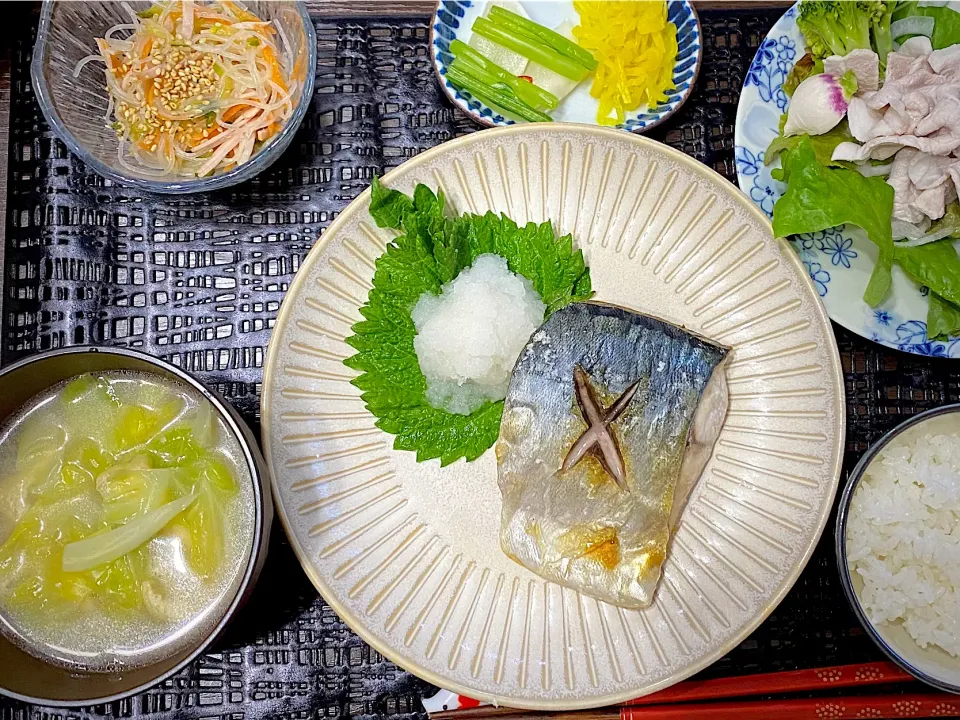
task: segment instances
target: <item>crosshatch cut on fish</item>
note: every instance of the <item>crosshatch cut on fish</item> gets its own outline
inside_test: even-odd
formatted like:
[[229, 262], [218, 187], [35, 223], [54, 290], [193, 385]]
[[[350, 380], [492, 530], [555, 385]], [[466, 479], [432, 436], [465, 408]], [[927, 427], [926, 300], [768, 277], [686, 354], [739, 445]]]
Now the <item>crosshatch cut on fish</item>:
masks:
[[[687, 498], [711, 455], [726, 413], [728, 398], [724, 366], [730, 350], [661, 320], [612, 306], [592, 302], [572, 304], [554, 313], [532, 336], [517, 361], [508, 391], [496, 451], [503, 504], [500, 539], [504, 553], [542, 577], [624, 608], [644, 608], [652, 602], [673, 531]], [[605, 435], [598, 425], [613, 410], [603, 445], [592, 440]]]

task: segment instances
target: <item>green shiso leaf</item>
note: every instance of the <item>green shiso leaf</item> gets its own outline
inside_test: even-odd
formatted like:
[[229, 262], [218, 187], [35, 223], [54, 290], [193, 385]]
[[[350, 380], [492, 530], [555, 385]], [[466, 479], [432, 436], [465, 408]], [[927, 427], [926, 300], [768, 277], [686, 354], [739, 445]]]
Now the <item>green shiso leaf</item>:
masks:
[[371, 198], [370, 213], [378, 226], [382, 228], [400, 229], [402, 216], [413, 208], [413, 204], [409, 197], [398, 191], [385, 189], [375, 176], [371, 188]]
[[447, 210], [444, 196], [418, 184], [412, 198], [396, 190], [387, 189], [375, 177], [371, 190], [371, 214], [378, 226], [401, 231], [378, 260], [368, 301], [360, 310], [363, 320], [354, 325], [347, 343], [357, 351], [344, 364], [363, 373], [353, 380], [380, 429], [395, 435], [394, 448], [416, 452], [418, 461], [439, 458], [443, 466], [462, 458], [472, 461], [496, 443], [504, 402], [488, 402], [468, 416], [454, 414], [431, 407], [425, 398], [426, 384], [414, 348], [415, 327], [411, 317], [413, 307], [424, 292], [437, 293], [480, 255], [494, 253], [506, 259], [510, 270], [529, 279], [547, 306], [546, 316], [572, 302], [588, 300], [592, 295], [590, 275], [580, 250], [574, 249], [571, 235], [557, 238], [550, 223], [519, 225], [506, 216], [493, 214], [455, 216]]

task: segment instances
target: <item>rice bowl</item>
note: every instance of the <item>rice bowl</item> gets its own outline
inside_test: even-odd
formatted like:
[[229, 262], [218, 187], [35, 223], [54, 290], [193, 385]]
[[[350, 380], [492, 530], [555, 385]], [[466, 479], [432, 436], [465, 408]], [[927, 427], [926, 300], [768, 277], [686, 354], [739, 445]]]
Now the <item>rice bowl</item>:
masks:
[[960, 596], [960, 483], [960, 404], [920, 413], [887, 434], [866, 453], [855, 468], [841, 500], [836, 532], [836, 543], [841, 580], [853, 608], [869, 635], [891, 659], [916, 677], [943, 690], [960, 693], [960, 627], [957, 610]]

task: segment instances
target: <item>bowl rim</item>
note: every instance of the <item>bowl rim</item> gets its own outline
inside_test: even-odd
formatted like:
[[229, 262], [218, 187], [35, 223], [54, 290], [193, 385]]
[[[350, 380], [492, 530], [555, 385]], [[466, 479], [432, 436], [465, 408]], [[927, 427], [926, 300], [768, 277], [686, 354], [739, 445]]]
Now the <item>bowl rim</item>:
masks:
[[297, 8], [306, 32], [307, 66], [303, 90], [291, 117], [278, 134], [268, 145], [244, 163], [224, 173], [201, 178], [187, 178], [172, 180], [151, 180], [124, 174], [110, 167], [95, 157], [67, 128], [54, 104], [52, 94], [43, 72], [49, 45], [48, 41], [53, 11], [57, 0], [43, 0], [40, 19], [30, 67], [30, 81], [42, 113], [53, 132], [67, 147], [69, 151], [77, 156], [98, 174], [122, 186], [130, 186], [144, 191], [162, 194], [182, 194], [211, 191], [231, 186], [252, 178], [267, 169], [287, 149], [312, 103], [316, 72], [317, 52], [316, 30], [304, 0], [290, 0]]
[[841, 584], [851, 607], [867, 634], [885, 655], [900, 668], [926, 684], [949, 693], [960, 694], [960, 686], [936, 678], [914, 666], [899, 654], [882, 636], [867, 616], [854, 589], [847, 557], [846, 539], [849, 511], [853, 496], [867, 469], [887, 445], [905, 431], [927, 420], [943, 415], [960, 413], [960, 402], [933, 408], [914, 415], [888, 431], [866, 451], [852, 471], [839, 500], [834, 541]]
[[[438, 14], [442, 7], [444, 0], [436, 0], [428, 30], [428, 45], [433, 73], [445, 97], [454, 107], [485, 128], [510, 127], [514, 125], [535, 124], [522, 119], [506, 123], [495, 122], [469, 106], [467, 102], [456, 98], [441, 71], [439, 53], [435, 51], [435, 28], [439, 21]], [[641, 135], [659, 126], [679, 112], [693, 94], [702, 66], [704, 48], [702, 24], [695, 3], [690, 0], [673, 0], [686, 6], [692, 14], [698, 34], [698, 46], [690, 84], [686, 92], [682, 94], [676, 106], [644, 126], [630, 129], [619, 126], [603, 126], [595, 122], [581, 123], [590, 126], [623, 130], [634, 134]], [[571, 121], [552, 121], [570, 124], [582, 124]], [[477, 2], [486, 0], [473, 0]]]
[[61, 348], [35, 354], [0, 368], [0, 377], [53, 357], [68, 355], [92, 354], [114, 355], [144, 362], [162, 369], [193, 389], [214, 405], [230, 432], [237, 438], [250, 473], [254, 502], [253, 537], [243, 574], [231, 601], [210, 633], [179, 663], [156, 677], [137, 686], [111, 695], [74, 701], [58, 700], [26, 695], [9, 690], [0, 683], [0, 694], [20, 701], [49, 707], [72, 708], [109, 703], [131, 697], [157, 685], [182, 670], [209, 648], [219, 637], [230, 622], [244, 599], [256, 574], [261, 554], [269, 538], [265, 537], [267, 517], [263, 481], [269, 482], [269, 475], [264, 462], [258, 463], [255, 436], [250, 432], [248, 437], [234, 415], [236, 411], [215, 391], [210, 389], [187, 372], [161, 359], [142, 352], [120, 347], [108, 348], [84, 345]]

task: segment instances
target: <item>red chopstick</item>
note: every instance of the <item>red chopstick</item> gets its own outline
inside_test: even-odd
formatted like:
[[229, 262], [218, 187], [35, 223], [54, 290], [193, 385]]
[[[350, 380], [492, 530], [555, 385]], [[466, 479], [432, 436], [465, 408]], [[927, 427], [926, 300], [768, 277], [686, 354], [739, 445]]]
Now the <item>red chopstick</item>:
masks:
[[[622, 710], [638, 709], [655, 705], [660, 709], [662, 704], [721, 700], [730, 698], [780, 694], [909, 682], [914, 678], [889, 661], [866, 663], [703, 680], [688, 680], [666, 689], [622, 704]], [[450, 704], [454, 709], [430, 713], [431, 718], [438, 720], [454, 719], [459, 720], [490, 718], [513, 715], [520, 711], [482, 704], [463, 696], [452, 696]], [[607, 715], [616, 708], [604, 710]]]
[[847, 665], [712, 679], [700, 681], [695, 680], [685, 681], [661, 691], [625, 702], [623, 706], [632, 706], [722, 699], [726, 698], [814, 691], [826, 689], [905, 682], [914, 679], [890, 661], [861, 664]]
[[960, 698], [946, 693], [933, 692], [902, 695], [858, 696], [785, 700], [719, 702], [694, 705], [662, 705], [620, 708], [619, 720], [756, 720], [844, 720], [848, 718], [936, 717], [960, 717]]

